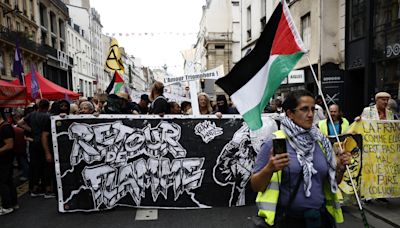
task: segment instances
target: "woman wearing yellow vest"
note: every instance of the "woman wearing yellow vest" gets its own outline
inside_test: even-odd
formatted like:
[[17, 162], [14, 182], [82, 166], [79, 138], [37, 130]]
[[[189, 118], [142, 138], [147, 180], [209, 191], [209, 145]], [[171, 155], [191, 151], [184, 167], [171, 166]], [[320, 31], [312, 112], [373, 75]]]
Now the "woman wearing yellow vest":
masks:
[[286, 138], [286, 153], [274, 154], [271, 140], [264, 143], [257, 157], [251, 180], [252, 189], [259, 192], [256, 201], [259, 208], [258, 216], [263, 218], [265, 222], [265, 227], [271, 226], [276, 227], [294, 227], [298, 228], [305, 227], [336, 227], [336, 224], [344, 221], [336, 193], [338, 189], [337, 185], [342, 179], [346, 164], [350, 162], [350, 152], [342, 153], [337, 161], [330, 143], [313, 124], [313, 119], [315, 108], [315, 102], [312, 94], [304, 90], [290, 92], [282, 105], [286, 115], [281, 122], [281, 130], [274, 133], [275, 138]]

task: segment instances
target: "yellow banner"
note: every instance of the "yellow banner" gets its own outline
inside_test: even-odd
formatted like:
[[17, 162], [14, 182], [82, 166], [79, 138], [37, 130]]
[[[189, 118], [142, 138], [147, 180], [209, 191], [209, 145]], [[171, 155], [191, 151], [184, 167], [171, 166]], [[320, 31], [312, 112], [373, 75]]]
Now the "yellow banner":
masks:
[[361, 189], [361, 196], [367, 199], [374, 198], [383, 198], [400, 197], [400, 161], [400, 121], [389, 121], [365, 120], [354, 123], [350, 126], [350, 132], [362, 134], [363, 138], [362, 166]]
[[117, 40], [114, 38], [112, 38], [111, 44], [108, 55], [106, 60], [105, 67], [109, 72], [114, 73], [114, 71], [118, 71], [119, 74], [122, 75], [124, 74], [124, 68], [120, 52]]
[[[339, 135], [339, 139], [345, 151], [351, 152], [352, 158], [351, 163], [349, 166], [350, 174], [346, 171], [343, 176], [342, 182], [339, 184], [339, 188], [342, 195], [342, 201], [343, 205], [353, 205], [356, 201], [354, 192], [353, 183], [356, 190], [359, 195], [360, 193], [360, 188], [362, 160], [362, 135], [358, 134], [347, 134], [343, 135]], [[329, 137], [329, 139], [333, 144], [333, 149], [338, 156], [340, 152], [340, 148], [337, 142], [335, 137]]]

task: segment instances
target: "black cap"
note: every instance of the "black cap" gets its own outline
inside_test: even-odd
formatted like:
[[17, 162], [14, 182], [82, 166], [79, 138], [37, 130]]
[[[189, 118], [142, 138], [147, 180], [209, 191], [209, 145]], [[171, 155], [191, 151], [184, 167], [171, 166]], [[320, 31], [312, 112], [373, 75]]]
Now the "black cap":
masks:
[[147, 94], [142, 94], [141, 96], [141, 100], [143, 100], [149, 102], [150, 102], [149, 97]]

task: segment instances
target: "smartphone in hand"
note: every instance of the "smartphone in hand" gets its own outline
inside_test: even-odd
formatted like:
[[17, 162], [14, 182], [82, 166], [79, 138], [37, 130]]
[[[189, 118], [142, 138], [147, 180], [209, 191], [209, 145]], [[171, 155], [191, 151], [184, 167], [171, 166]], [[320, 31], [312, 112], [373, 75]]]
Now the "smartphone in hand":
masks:
[[277, 139], [273, 139], [273, 155], [285, 153], [287, 152], [286, 145], [286, 140], [283, 138], [275, 138]]

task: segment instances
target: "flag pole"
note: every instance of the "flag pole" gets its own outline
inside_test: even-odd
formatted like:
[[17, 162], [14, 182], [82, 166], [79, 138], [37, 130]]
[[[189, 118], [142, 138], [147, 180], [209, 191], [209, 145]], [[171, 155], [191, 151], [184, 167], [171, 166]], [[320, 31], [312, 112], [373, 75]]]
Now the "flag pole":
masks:
[[[315, 73], [310, 60], [307, 52], [305, 55], [308, 61], [313, 76], [318, 88], [318, 91], [322, 98], [324, 106], [327, 111], [329, 122], [334, 126], [333, 120], [330, 113], [325, 99], [323, 95], [321, 87], [318, 81]], [[357, 202], [359, 209], [361, 213], [364, 224], [365, 227], [369, 227], [362, 205], [359, 197], [349, 168], [347, 164], [346, 166], [346, 170], [349, 176], [352, 186]], [[341, 143], [338, 136], [338, 132], [337, 132], [335, 127], [333, 128], [336, 141], [338, 142], [340, 149], [340, 154], [344, 151]]]
[[24, 86], [26, 86], [25, 80], [25, 76], [23, 72], [21, 73], [22, 75], [21, 79], [22, 78], [23, 87]]

